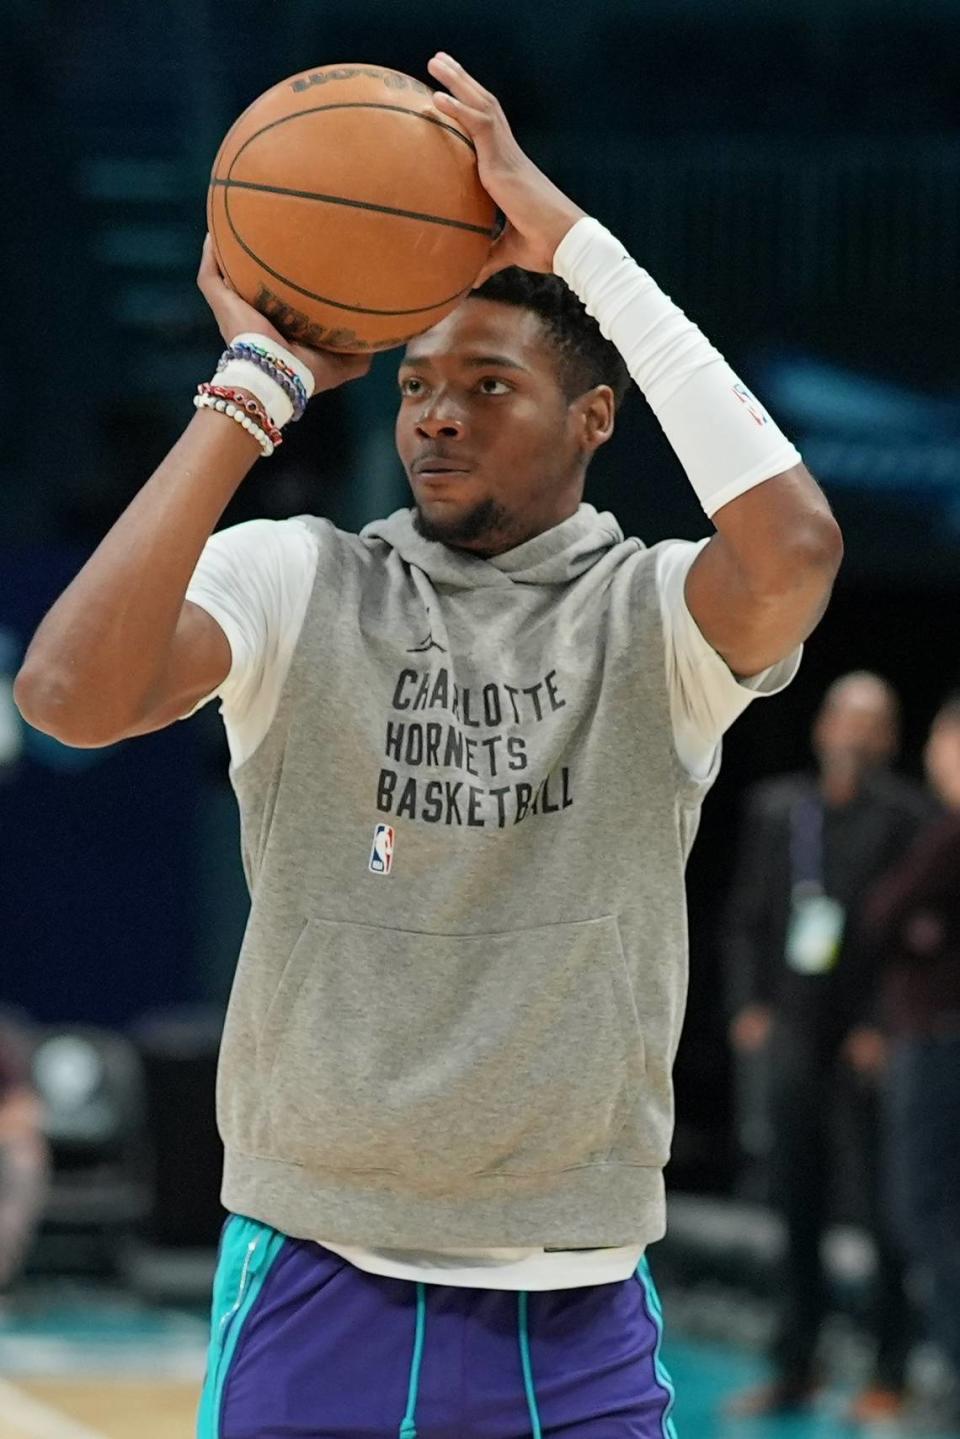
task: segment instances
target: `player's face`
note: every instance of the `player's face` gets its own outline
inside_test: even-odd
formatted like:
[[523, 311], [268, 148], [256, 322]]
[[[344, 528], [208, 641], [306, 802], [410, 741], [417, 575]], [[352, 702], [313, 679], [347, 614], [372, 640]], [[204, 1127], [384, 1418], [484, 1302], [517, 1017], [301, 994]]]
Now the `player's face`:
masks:
[[501, 553], [574, 514], [582, 495], [585, 461], [596, 444], [583, 445], [591, 427], [585, 423], [583, 396], [569, 404], [560, 387], [555, 353], [533, 311], [484, 299], [469, 299], [433, 328], [410, 342], [399, 371], [401, 398], [396, 427], [397, 448], [412, 487], [421, 534], [481, 554]]

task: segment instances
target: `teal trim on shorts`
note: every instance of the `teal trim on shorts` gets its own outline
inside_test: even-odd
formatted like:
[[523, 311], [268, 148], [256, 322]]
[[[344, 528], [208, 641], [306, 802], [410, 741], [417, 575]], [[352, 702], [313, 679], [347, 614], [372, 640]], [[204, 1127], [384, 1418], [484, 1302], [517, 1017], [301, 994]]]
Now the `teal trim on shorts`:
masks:
[[648, 1309], [657, 1334], [654, 1352], [654, 1370], [657, 1381], [667, 1394], [667, 1402], [661, 1418], [661, 1427], [663, 1439], [677, 1439], [677, 1433], [671, 1416], [675, 1401], [675, 1390], [668, 1372], [662, 1361], [661, 1352], [663, 1333], [663, 1315], [661, 1303], [651, 1274], [645, 1254], [637, 1266], [636, 1275], [644, 1290]]
[[398, 1439], [417, 1439], [416, 1420], [416, 1406], [418, 1401], [426, 1319], [426, 1283], [416, 1282], [417, 1309], [414, 1346], [409, 1380], [407, 1408], [398, 1433]]
[[521, 1291], [518, 1301], [518, 1330], [522, 1369], [524, 1380], [525, 1392], [532, 1428], [532, 1439], [542, 1439], [542, 1431], [536, 1397], [529, 1346], [528, 1317], [528, 1291]]
[[213, 1287], [210, 1340], [206, 1375], [200, 1401], [197, 1424], [197, 1439], [219, 1439], [224, 1389], [242, 1328], [285, 1242], [285, 1236], [266, 1225], [241, 1216], [231, 1215], [224, 1226]]

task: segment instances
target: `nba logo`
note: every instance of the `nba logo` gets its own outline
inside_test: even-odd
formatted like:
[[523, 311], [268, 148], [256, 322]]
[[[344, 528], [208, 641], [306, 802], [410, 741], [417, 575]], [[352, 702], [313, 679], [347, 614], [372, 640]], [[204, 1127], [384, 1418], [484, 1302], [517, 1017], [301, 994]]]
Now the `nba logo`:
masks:
[[733, 392], [746, 408], [757, 425], [762, 427], [768, 423], [769, 417], [749, 390], [739, 382], [733, 386]]
[[372, 848], [369, 863], [369, 869], [373, 874], [389, 875], [392, 869], [394, 846], [394, 828], [380, 822], [375, 829]]

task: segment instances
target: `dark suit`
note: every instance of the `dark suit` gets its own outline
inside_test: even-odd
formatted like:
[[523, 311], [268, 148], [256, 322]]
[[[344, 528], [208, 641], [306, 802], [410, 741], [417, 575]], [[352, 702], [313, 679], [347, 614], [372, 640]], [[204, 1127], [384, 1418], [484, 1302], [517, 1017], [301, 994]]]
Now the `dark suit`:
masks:
[[[919, 788], [883, 771], [872, 776], [851, 803], [839, 808], [823, 807], [814, 775], [793, 775], [761, 783], [749, 794], [739, 864], [727, 917], [725, 951], [731, 1009], [734, 1014], [750, 1003], [770, 1006], [775, 1026], [769, 1048], [772, 1194], [784, 1217], [788, 1237], [782, 1291], [783, 1313], [772, 1356], [780, 1377], [801, 1385], [811, 1378], [817, 1336], [828, 1305], [818, 1247], [828, 1218], [832, 1165], [831, 1126], [842, 1098], [847, 1100], [865, 1188], [862, 1218], [870, 1225], [877, 1250], [878, 1272], [872, 1325], [879, 1345], [877, 1381], [892, 1389], [901, 1387], [908, 1339], [899, 1259], [880, 1202], [880, 1115], [877, 1091], [837, 1065], [839, 1047], [850, 1028], [873, 1018], [876, 996], [863, 985], [863, 968], [851, 959], [858, 914], [870, 886], [905, 852], [930, 810]], [[842, 905], [845, 920], [836, 958], [823, 972], [804, 972], [786, 959], [795, 886], [815, 873], [824, 895]]]

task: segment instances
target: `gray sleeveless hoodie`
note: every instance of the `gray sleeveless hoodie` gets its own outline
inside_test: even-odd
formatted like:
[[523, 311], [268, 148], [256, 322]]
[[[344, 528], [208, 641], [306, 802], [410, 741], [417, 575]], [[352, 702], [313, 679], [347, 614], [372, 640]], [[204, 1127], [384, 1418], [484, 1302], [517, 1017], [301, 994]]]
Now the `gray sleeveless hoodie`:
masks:
[[683, 1015], [687, 973], [684, 869], [706, 787], [687, 778], [674, 754], [654, 551], [624, 537], [613, 517], [584, 504], [572, 518], [489, 561], [422, 539], [405, 510], [352, 536], [309, 518], [321, 551], [316, 582], [275, 720], [258, 750], [232, 776], [241, 809], [244, 863], [253, 903], [229, 1008], [218, 1080], [218, 1117], [226, 1147], [224, 1205], [296, 1237], [384, 1247], [596, 1247], [651, 1242], [664, 1232], [663, 1182], [673, 1123], [671, 1071]]

